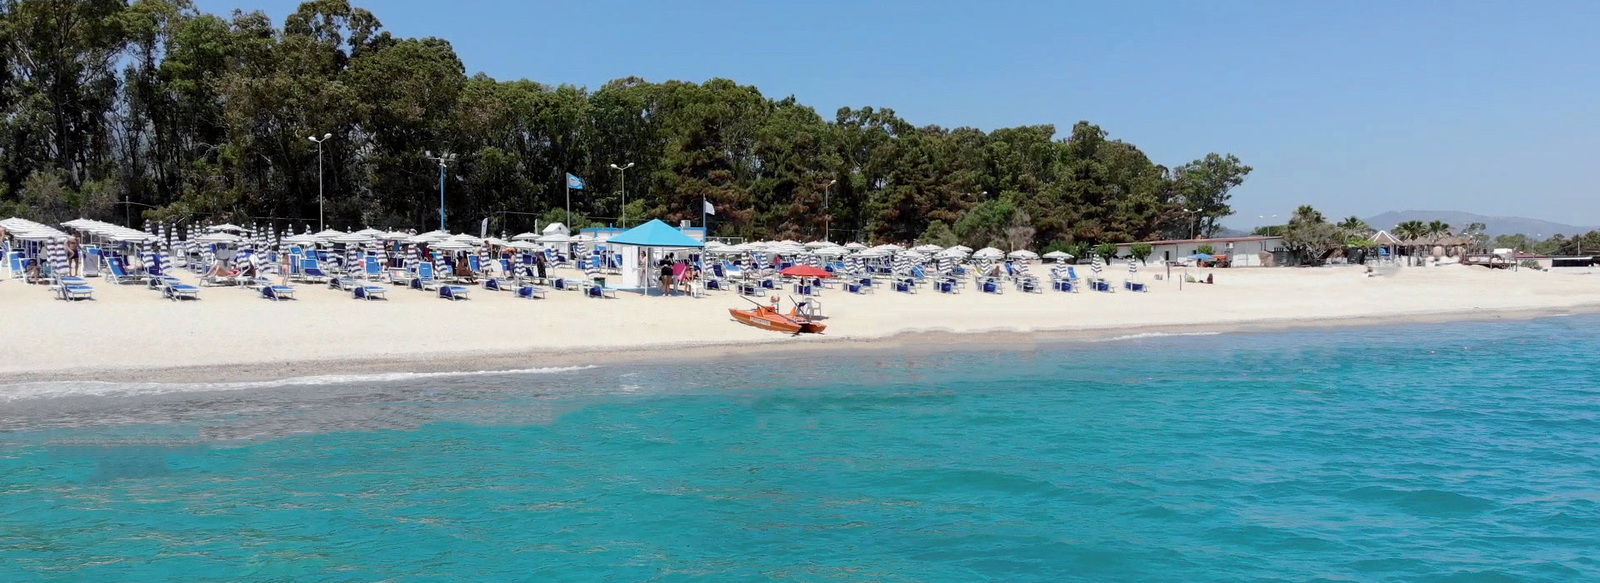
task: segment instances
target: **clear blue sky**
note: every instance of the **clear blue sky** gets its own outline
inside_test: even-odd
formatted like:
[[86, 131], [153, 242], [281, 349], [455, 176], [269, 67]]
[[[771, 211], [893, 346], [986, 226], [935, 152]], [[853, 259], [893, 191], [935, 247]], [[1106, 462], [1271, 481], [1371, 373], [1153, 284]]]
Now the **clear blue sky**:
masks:
[[[637, 75], [653, 81], [725, 77], [756, 86], [771, 97], [795, 96], [828, 117], [840, 106], [891, 107], [912, 123], [983, 128], [1053, 122], [1061, 132], [1086, 119], [1137, 145], [1159, 163], [1176, 166], [1212, 151], [1235, 153], [1256, 170], [1235, 192], [1233, 227], [1251, 227], [1310, 202], [1330, 216], [1371, 215], [1390, 210], [1459, 210], [1600, 226], [1600, 2], [1357, 1], [1349, 2], [959, 2], [895, 0], [875, 2], [647, 1], [357, 0], [397, 35], [450, 39], [470, 73], [597, 87], [609, 79]], [[280, 0], [197, 0], [202, 10], [225, 14], [235, 8], [263, 9], [279, 23], [299, 2]]]

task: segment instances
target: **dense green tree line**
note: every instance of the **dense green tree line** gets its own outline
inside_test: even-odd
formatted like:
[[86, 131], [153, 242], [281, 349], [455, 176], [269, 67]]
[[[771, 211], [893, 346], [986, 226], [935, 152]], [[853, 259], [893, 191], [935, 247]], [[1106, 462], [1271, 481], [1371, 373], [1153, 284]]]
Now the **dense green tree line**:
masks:
[[[438, 166], [424, 157], [425, 151], [457, 153], [447, 178], [450, 227], [466, 231], [488, 216], [496, 229], [524, 230], [564, 209], [566, 172], [584, 177], [589, 188], [573, 192], [573, 210], [586, 221], [613, 222], [622, 210], [623, 176], [609, 166], [635, 163], [626, 173], [627, 218], [700, 219], [702, 198], [715, 205], [714, 235], [820, 239], [827, 224], [836, 240], [910, 241], [923, 236], [978, 245], [1044, 247], [1211, 233], [1230, 212], [1228, 194], [1251, 170], [1235, 157], [1213, 154], [1175, 168], [1164, 167], [1094, 124], [1079, 122], [1062, 137], [1050, 124], [982, 131], [915, 125], [886, 108], [842, 108], [830, 119], [791, 98], [775, 99], [729, 80], [654, 83], [636, 78], [614, 80], [597, 89], [470, 76], [447, 40], [391, 36], [373, 13], [342, 0], [317, 0], [303, 4], [278, 27], [259, 11], [223, 16], [202, 13], [185, 0], [0, 0], [0, 212], [52, 222], [80, 216], [113, 220], [287, 220], [316, 224], [320, 175], [324, 182], [329, 226], [432, 227], [437, 221]], [[320, 171], [314, 137], [327, 134]]]

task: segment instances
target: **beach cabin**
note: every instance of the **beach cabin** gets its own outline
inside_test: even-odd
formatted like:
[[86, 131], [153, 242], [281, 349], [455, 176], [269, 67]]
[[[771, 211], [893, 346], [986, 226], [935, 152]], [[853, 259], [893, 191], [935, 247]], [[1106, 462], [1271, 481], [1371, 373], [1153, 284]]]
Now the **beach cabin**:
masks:
[[[1200, 252], [1200, 247], [1209, 245], [1212, 249], [1210, 253], [1219, 260], [1227, 259], [1233, 267], [1251, 267], [1272, 265], [1270, 258], [1283, 250], [1283, 238], [1271, 236], [1238, 237], [1147, 241], [1152, 248], [1148, 262], [1183, 260]], [[1117, 256], [1122, 257], [1130, 256], [1133, 243], [1118, 244]]]
[[697, 253], [705, 246], [702, 242], [660, 220], [653, 220], [642, 225], [607, 238], [606, 245], [621, 257], [621, 280], [616, 287], [648, 294], [652, 287], [658, 287], [659, 261], [675, 253], [680, 259], [686, 259], [689, 253]]

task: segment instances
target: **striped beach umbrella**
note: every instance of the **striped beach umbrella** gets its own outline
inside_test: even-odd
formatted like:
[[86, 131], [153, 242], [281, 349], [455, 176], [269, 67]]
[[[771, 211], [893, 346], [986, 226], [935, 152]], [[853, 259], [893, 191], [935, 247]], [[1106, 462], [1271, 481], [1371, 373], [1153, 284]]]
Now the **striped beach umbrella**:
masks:
[[47, 258], [52, 270], [58, 277], [67, 274], [69, 266], [66, 244], [66, 240], [51, 240], [47, 246]]
[[1131, 277], [1137, 277], [1138, 269], [1138, 261], [1134, 260], [1130, 260], [1128, 266], [1129, 273]]
[[1091, 271], [1097, 279], [1103, 270], [1105, 265], [1103, 260], [1099, 255], [1095, 255], [1092, 260], [1091, 267]]

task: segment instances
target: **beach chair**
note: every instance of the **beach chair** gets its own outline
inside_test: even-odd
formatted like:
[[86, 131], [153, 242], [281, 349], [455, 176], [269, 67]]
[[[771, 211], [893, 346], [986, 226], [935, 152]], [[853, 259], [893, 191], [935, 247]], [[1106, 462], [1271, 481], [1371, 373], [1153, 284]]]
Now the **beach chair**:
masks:
[[261, 280], [261, 297], [273, 301], [294, 300], [294, 289], [293, 285], [274, 285], [268, 280]]
[[822, 314], [822, 305], [819, 299], [812, 297], [799, 301], [795, 306], [795, 312], [808, 319], [816, 320], [825, 318]]
[[312, 258], [302, 260], [300, 278], [309, 283], [319, 283], [330, 278], [327, 272], [324, 271], [319, 260]]
[[26, 267], [24, 259], [21, 252], [8, 252], [7, 257], [11, 278], [21, 278], [25, 277], [26, 271]]
[[483, 289], [491, 291], [510, 291], [514, 289], [513, 285], [506, 280], [499, 278], [486, 278], [483, 282]]
[[434, 291], [440, 288], [442, 284], [434, 278], [434, 268], [432, 264], [424, 262], [418, 265], [418, 269], [417, 276], [410, 280], [409, 287], [415, 290], [430, 291]]
[[1037, 279], [1031, 276], [1022, 276], [1015, 279], [1015, 284], [1018, 290], [1027, 293], [1042, 293], [1042, 290]]
[[917, 293], [917, 287], [915, 279], [905, 278], [902, 279], [898, 279], [893, 282], [893, 287], [894, 291], [911, 294]]
[[69, 276], [56, 277], [54, 283], [50, 289], [56, 293], [57, 299], [68, 301], [87, 300], [93, 300], [93, 288], [87, 285], [87, 281], [82, 278]]
[[739, 294], [744, 296], [765, 297], [767, 289], [759, 285], [752, 283], [747, 282], [739, 284]]
[[187, 284], [172, 276], [166, 276], [151, 279], [151, 287], [160, 291], [164, 298], [175, 301], [184, 299], [197, 300], [200, 290], [198, 286]]
[[1115, 293], [1116, 289], [1107, 280], [1100, 278], [1095, 278], [1090, 280], [1090, 287], [1092, 290], [1106, 293]]
[[381, 278], [383, 273], [383, 267], [379, 257], [369, 255], [364, 258], [364, 272], [366, 277], [369, 281], [373, 280], [377, 280]]
[[959, 294], [962, 288], [958, 280], [948, 278], [937, 281], [934, 286], [935, 290], [941, 293], [952, 294]]
[[583, 290], [586, 297], [595, 298], [609, 298], [613, 299], [617, 298], [616, 289], [605, 286], [599, 285], [591, 280], [583, 282]]
[[551, 280], [552, 287], [558, 291], [577, 291], [579, 286], [571, 280], [561, 277], [556, 277]]
[[1056, 291], [1067, 293], [1079, 293], [1079, 286], [1073, 281], [1066, 279], [1052, 279], [1052, 288]]
[[379, 299], [386, 300], [387, 288], [381, 286], [371, 285], [360, 285], [352, 288], [352, 298], [362, 300], [377, 300]]
[[724, 280], [713, 278], [708, 278], [705, 282], [705, 287], [707, 290], [726, 291], [730, 286]]
[[347, 276], [335, 277], [329, 279], [329, 288], [342, 291], [351, 291], [358, 286], [354, 279]]
[[815, 286], [810, 283], [801, 282], [794, 285], [794, 292], [802, 296], [813, 296], [817, 295]]
[[86, 278], [99, 277], [102, 253], [101, 248], [90, 246], [85, 246], [84, 251], [85, 257], [81, 263], [82, 267], [82, 276]]
[[458, 285], [439, 285], [437, 293], [437, 297], [454, 301], [459, 300], [469, 299], [470, 292], [470, 288]]
[[516, 298], [527, 299], [546, 299], [546, 293], [544, 289], [530, 285], [525, 285], [516, 289]]
[[1124, 289], [1128, 291], [1141, 293], [1148, 292], [1147, 286], [1145, 283], [1126, 280], [1124, 282]]
[[1004, 292], [1004, 287], [1002, 282], [999, 278], [993, 277], [985, 277], [978, 285], [978, 289], [984, 293], [988, 293], [1001, 296]]
[[145, 278], [137, 276], [129, 275], [118, 257], [113, 256], [107, 258], [106, 264], [107, 268], [104, 277], [114, 284], [137, 283], [145, 281]]

